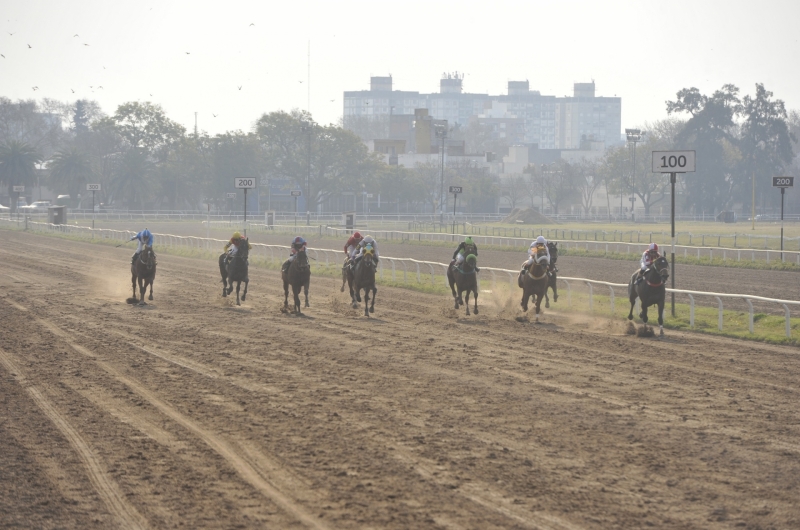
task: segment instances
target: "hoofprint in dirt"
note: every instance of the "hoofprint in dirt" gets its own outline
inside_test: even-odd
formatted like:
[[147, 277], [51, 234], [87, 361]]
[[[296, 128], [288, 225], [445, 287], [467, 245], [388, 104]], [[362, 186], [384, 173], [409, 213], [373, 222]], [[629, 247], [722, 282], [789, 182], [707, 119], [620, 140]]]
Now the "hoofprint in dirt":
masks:
[[[159, 301], [147, 310], [125, 304], [129, 251], [0, 230], [0, 353], [0, 399], [15, 406], [0, 409], [0, 429], [14, 439], [8, 444], [21, 459], [0, 456], [0, 478], [23, 469], [32, 479], [0, 490], [0, 506], [18, 520], [45, 521], [62, 516], [76, 526], [108, 527], [142, 519], [150, 526], [318, 528], [642, 528], [796, 527], [800, 519], [797, 478], [800, 474], [800, 356], [797, 349], [672, 331], [661, 341], [626, 334], [624, 324], [548, 310], [540, 326], [517, 322], [508, 302], [482, 293], [481, 315], [468, 319], [453, 314], [451, 298], [384, 287], [379, 319], [353, 315], [338, 279], [317, 279], [318, 301], [301, 320], [279, 312], [283, 295], [277, 272], [251, 268], [254, 290], [245, 309], [219, 306], [216, 262], [161, 254]], [[87, 269], [82, 258], [90, 251], [98, 265]], [[37, 268], [31, 268], [26, 256], [37, 255]]]
[[[797, 299], [800, 295], [800, 273], [791, 271], [777, 271], [704, 266], [676, 263], [676, 288], [688, 290], [755, 295], [783, 299]], [[647, 247], [647, 243], [642, 243], [640, 252], [630, 252], [630, 262], [601, 258], [572, 256], [568, 250], [561, 249], [558, 263], [559, 277], [577, 277], [623, 284], [627, 284], [631, 274], [638, 268], [641, 254]], [[396, 243], [390, 241], [379, 241], [382, 255], [448, 263], [456, 247], [457, 241], [449, 251], [446, 247]], [[518, 251], [502, 251], [479, 249], [481, 266], [517, 270], [520, 263], [527, 258], [526, 249], [521, 247]], [[176, 233], [183, 235], [205, 236], [205, 230], [201, 224], [181, 223], [160, 223], [154, 226], [167, 233]], [[251, 242], [285, 245], [292, 239], [290, 235], [270, 235], [260, 231], [251, 231]], [[346, 238], [339, 243], [330, 239], [321, 239], [309, 234], [307, 237], [309, 248], [323, 248], [341, 251]], [[756, 311], [782, 315], [783, 311], [781, 305], [755, 302]], [[745, 300], [725, 300], [725, 308], [747, 312], [748, 308]], [[482, 272], [480, 280], [485, 281], [491, 276]], [[712, 306], [716, 303], [710, 298], [708, 304]], [[668, 248], [665, 241], [662, 249]]]

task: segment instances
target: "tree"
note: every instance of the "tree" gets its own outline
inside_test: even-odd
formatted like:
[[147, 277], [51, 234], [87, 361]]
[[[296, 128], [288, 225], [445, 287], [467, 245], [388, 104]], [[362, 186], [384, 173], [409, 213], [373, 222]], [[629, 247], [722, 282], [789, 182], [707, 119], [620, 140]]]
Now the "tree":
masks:
[[389, 137], [389, 115], [367, 116], [350, 115], [340, 121], [340, 126], [345, 129], [352, 132], [364, 141], [387, 138]]
[[500, 187], [501, 197], [507, 201], [512, 210], [518, 207], [521, 202], [525, 198], [527, 186], [527, 182], [525, 178], [522, 174], [512, 174], [500, 179], [501, 186]]
[[146, 102], [129, 102], [118, 106], [116, 113], [111, 118], [117, 126], [118, 132], [132, 147], [145, 149], [155, 155], [165, 147], [179, 140], [185, 133], [185, 128], [179, 124], [167, 118], [161, 106]]
[[314, 208], [333, 195], [345, 190], [359, 190], [367, 180], [374, 178], [383, 166], [378, 154], [370, 153], [359, 137], [350, 131], [333, 125], [323, 126], [314, 123], [308, 113], [294, 109], [291, 113], [280, 111], [262, 115], [256, 124], [256, 133], [261, 143], [265, 164], [265, 170], [271, 178], [290, 179], [307, 195], [310, 207]]
[[428, 204], [431, 208], [431, 212], [436, 213], [439, 211], [441, 192], [441, 168], [439, 162], [432, 159], [427, 162], [417, 162], [413, 169], [416, 183], [416, 187], [420, 195], [421, 202]]
[[39, 153], [46, 157], [55, 150], [63, 139], [62, 118], [59, 107], [54, 100], [43, 100], [41, 105], [34, 100], [20, 100], [15, 103], [4, 97], [0, 97], [0, 144], [7, 144], [12, 141], [17, 141], [28, 145]]
[[781, 175], [792, 163], [794, 156], [792, 143], [798, 140], [789, 130], [788, 117], [783, 100], [772, 100], [773, 93], [765, 89], [763, 83], [756, 86], [756, 93], [754, 97], [748, 95], [744, 97], [742, 102], [744, 121], [742, 125], [739, 146], [742, 156], [744, 174], [738, 189], [738, 195], [745, 202], [751, 188], [746, 185], [748, 175], [755, 179], [757, 192], [762, 195], [762, 204], [765, 197], [772, 197], [770, 202], [777, 202], [778, 195], [771, 193], [771, 177]]
[[[17, 185], [31, 186], [35, 180], [35, 164], [42, 160], [40, 153], [31, 146], [26, 143], [14, 140], [12, 140], [0, 146], [0, 183], [5, 183], [8, 187], [9, 196], [11, 196], [12, 190], [12, 186]], [[12, 208], [16, 209], [15, 203]]]
[[593, 198], [595, 193], [603, 183], [603, 174], [600, 170], [600, 164], [593, 160], [583, 159], [580, 163], [576, 164], [576, 174], [575, 187], [580, 196], [582, 208], [586, 216], [590, 215], [593, 202]]
[[93, 162], [89, 154], [79, 150], [73, 146], [55, 153], [48, 162], [50, 184], [57, 191], [65, 191], [75, 200], [87, 183], [91, 182], [94, 172]]
[[560, 206], [575, 196], [576, 192], [576, 175], [575, 168], [570, 164], [564, 160], [559, 160], [543, 170], [545, 175], [543, 181], [547, 198], [555, 214], [558, 215]]
[[143, 209], [146, 203], [152, 200], [152, 178], [155, 166], [143, 148], [131, 147], [115, 158], [112, 173], [112, 191], [128, 208]]
[[686, 182], [687, 196], [687, 203], [697, 210], [708, 210], [717, 211], [725, 209], [730, 203], [735, 183], [734, 167], [731, 163], [735, 156], [732, 151], [738, 143], [735, 136], [736, 118], [742, 111], [742, 105], [738, 96], [739, 90], [735, 85], [727, 84], [710, 96], [703, 95], [695, 88], [683, 89], [677, 93], [677, 100], [666, 102], [668, 114], [687, 113], [691, 116], [674, 139], [677, 149], [695, 149], [697, 157], [697, 172]]

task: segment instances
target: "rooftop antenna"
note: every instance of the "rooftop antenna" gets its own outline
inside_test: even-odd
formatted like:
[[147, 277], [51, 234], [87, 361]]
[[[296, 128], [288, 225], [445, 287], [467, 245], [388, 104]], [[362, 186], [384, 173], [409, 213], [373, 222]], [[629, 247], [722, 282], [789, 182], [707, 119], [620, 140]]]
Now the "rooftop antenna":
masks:
[[310, 116], [310, 40], [309, 38], [308, 45], [308, 64], [307, 85], [307, 89], [308, 93], [307, 98], [308, 98], [307, 105], [307, 111]]
[[194, 112], [195, 117], [194, 134], [196, 138], [198, 135], [197, 114], [198, 115], [197, 111]]

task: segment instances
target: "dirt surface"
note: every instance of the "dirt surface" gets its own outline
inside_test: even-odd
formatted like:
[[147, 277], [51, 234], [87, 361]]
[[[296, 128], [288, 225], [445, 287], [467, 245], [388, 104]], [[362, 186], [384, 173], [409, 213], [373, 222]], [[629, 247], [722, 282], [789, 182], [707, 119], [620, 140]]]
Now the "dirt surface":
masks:
[[800, 528], [800, 355], [798, 349], [670, 331], [662, 340], [628, 336], [624, 324], [549, 312], [538, 326], [525, 321], [513, 305], [481, 295], [479, 315], [467, 318], [445, 297], [381, 287], [372, 319], [351, 308], [333, 280], [311, 277], [311, 305], [302, 317], [280, 313], [283, 292], [276, 272], [251, 269], [249, 297], [240, 308], [221, 298], [216, 262], [160, 255], [152, 303], [130, 306], [129, 250], [0, 230], [0, 437], [0, 527], [63, 528], [498, 528]]

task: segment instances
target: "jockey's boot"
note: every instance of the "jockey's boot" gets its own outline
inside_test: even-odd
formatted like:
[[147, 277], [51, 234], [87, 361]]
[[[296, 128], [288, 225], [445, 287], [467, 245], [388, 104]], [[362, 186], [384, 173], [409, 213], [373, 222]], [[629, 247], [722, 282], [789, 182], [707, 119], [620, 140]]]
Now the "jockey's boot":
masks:
[[140, 253], [141, 252], [135, 252], [132, 257], [131, 260], [131, 264], [134, 264], [137, 258], [139, 257]]
[[643, 272], [644, 271], [640, 270], [636, 279], [634, 283], [634, 285], [638, 285], [644, 278]]
[[289, 268], [291, 262], [288, 260], [286, 260], [283, 264], [281, 268], [281, 272], [287, 272]]

